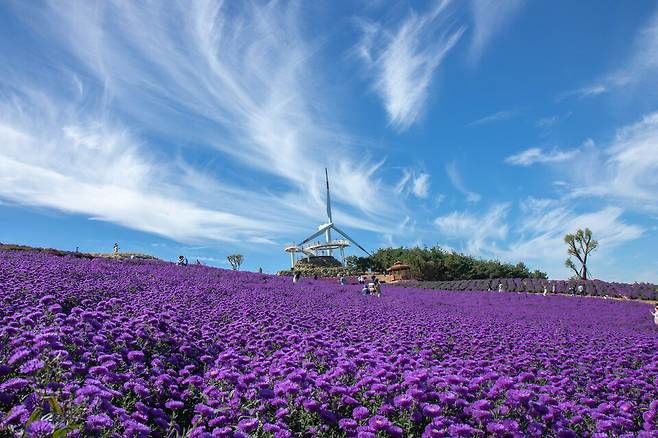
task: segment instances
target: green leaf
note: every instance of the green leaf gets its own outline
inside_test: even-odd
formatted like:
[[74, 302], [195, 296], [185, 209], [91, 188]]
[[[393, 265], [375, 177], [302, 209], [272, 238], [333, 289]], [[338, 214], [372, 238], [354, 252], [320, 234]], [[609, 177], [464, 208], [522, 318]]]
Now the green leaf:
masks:
[[71, 429], [67, 427], [56, 430], [56, 431], [53, 432], [52, 438], [61, 438], [65, 437], [68, 432], [72, 430]]
[[51, 411], [55, 412], [58, 415], [63, 415], [63, 411], [57, 400], [55, 396], [49, 396], [45, 398], [48, 402], [51, 409]]

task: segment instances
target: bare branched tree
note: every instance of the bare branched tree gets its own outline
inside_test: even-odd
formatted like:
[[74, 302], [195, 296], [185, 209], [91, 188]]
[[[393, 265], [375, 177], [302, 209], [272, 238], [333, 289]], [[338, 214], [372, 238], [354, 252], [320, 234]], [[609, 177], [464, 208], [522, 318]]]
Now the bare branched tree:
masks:
[[[565, 235], [564, 240], [568, 247], [567, 251], [569, 255], [565, 262], [565, 267], [572, 269], [577, 277], [585, 281], [590, 275], [587, 268], [588, 257], [590, 253], [597, 249], [598, 245], [598, 241], [592, 239], [592, 231], [587, 227], [586, 230], [578, 229], [576, 233]], [[577, 264], [572, 260], [571, 256], [575, 257]]]
[[244, 257], [240, 254], [235, 254], [227, 256], [227, 259], [231, 266], [233, 270], [238, 270], [244, 259]]

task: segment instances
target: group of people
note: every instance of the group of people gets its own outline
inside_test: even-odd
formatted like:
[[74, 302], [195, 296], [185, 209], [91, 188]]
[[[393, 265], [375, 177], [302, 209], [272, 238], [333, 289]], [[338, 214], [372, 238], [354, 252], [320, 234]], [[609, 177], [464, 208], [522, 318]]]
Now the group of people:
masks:
[[[371, 295], [381, 297], [381, 284], [378, 278], [374, 275], [369, 279], [364, 275], [360, 275], [357, 279], [359, 284], [363, 286], [361, 291], [363, 295]], [[292, 280], [293, 284], [299, 283], [301, 279], [301, 272], [294, 271], [292, 276]], [[339, 274], [337, 275], [338, 283], [342, 286], [348, 284], [347, 279], [344, 275]], [[318, 279], [318, 275], [316, 274], [312, 277], [316, 280]]]
[[362, 295], [371, 295], [381, 297], [381, 284], [378, 278], [373, 274], [370, 280], [371, 281], [367, 281], [367, 277], [362, 275], [358, 277], [358, 282], [363, 285], [362, 291]]
[[[178, 258], [177, 265], [180, 266], [186, 266], [189, 264], [188, 261], [187, 257], [180, 255]], [[197, 258], [195, 264], [198, 265], [202, 265], [201, 261], [198, 259]]]

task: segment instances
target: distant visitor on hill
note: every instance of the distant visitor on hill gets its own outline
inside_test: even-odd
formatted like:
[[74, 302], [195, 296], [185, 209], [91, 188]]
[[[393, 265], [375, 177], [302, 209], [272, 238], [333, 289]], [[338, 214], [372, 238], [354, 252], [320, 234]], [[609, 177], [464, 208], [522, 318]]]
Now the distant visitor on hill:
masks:
[[186, 266], [188, 265], [188, 261], [187, 258], [182, 255], [180, 255], [178, 259], [177, 265], [178, 264], [180, 266]]
[[115, 242], [113, 246], [113, 253], [116, 255], [118, 255], [119, 251], [119, 246], [118, 242]]
[[298, 283], [300, 279], [301, 275], [299, 272], [294, 272], [293, 275], [292, 279], [293, 283], [294, 284]]
[[375, 294], [377, 297], [381, 297], [381, 283], [380, 281], [376, 276], [374, 281], [375, 285]]
[[656, 303], [655, 306], [654, 311], [650, 313], [654, 316], [654, 321], [656, 326], [658, 326], [658, 303]]
[[498, 287], [498, 292], [503, 292], [503, 287], [502, 282], [499, 282]]

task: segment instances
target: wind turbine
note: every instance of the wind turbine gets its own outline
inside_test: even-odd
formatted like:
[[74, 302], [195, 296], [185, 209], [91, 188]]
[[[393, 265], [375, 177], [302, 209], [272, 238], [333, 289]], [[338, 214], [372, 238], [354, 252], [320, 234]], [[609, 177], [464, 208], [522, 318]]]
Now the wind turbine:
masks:
[[[317, 255], [317, 251], [328, 251], [331, 257], [334, 249], [339, 249], [341, 254], [341, 260], [344, 264], [344, 248], [348, 246], [350, 242], [370, 256], [371, 254], [362, 246], [343, 231], [335, 226], [333, 222], [331, 208], [331, 200], [327, 168], [325, 168], [326, 194], [326, 206], [327, 222], [319, 226], [317, 231], [296, 245], [292, 245], [285, 248], [286, 251], [291, 253], [291, 263], [294, 267], [294, 253], [299, 252], [309, 255]], [[322, 235], [323, 233], [325, 237], [325, 242], [315, 244], [307, 245], [307, 243]], [[332, 229], [347, 240], [332, 240]]]

